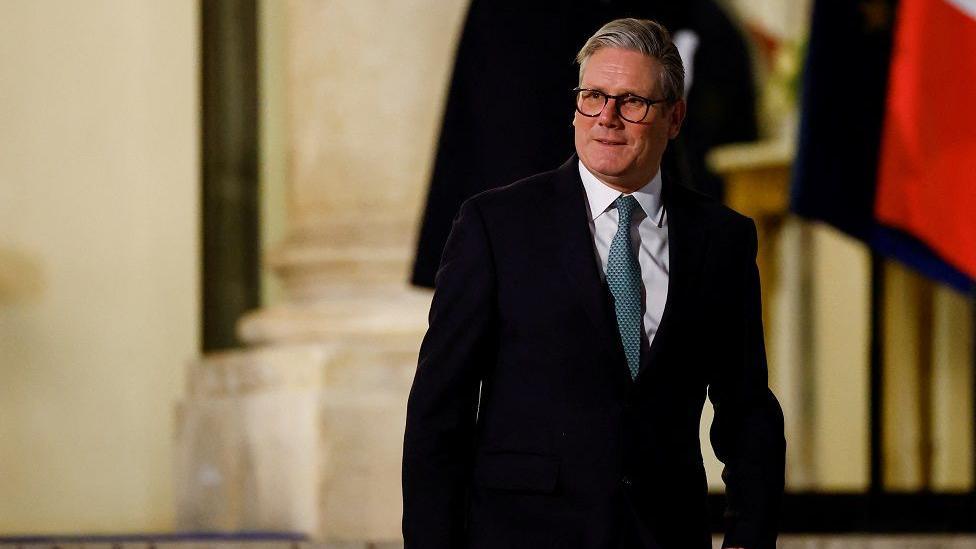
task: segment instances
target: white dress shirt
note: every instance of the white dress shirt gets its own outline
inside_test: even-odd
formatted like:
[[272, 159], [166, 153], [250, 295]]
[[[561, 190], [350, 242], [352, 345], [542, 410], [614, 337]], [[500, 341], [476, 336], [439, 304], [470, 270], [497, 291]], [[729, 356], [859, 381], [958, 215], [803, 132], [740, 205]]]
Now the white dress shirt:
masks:
[[579, 161], [579, 171], [587, 198], [589, 213], [589, 227], [594, 240], [595, 252], [600, 269], [602, 279], [606, 281], [606, 275], [609, 249], [618, 226], [618, 215], [614, 201], [622, 195], [631, 194], [638, 201], [640, 208], [634, 210], [631, 221], [631, 241], [638, 258], [644, 293], [644, 308], [642, 323], [648, 346], [652, 343], [659, 326], [667, 298], [669, 275], [668, 225], [661, 199], [662, 181], [660, 169], [649, 182], [633, 193], [621, 193], [603, 183]]

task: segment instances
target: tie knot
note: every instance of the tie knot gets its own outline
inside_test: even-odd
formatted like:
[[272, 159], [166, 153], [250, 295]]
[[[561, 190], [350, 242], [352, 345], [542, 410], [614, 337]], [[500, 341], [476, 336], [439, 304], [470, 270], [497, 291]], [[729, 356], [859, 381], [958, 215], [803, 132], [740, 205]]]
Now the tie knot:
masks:
[[631, 195], [617, 197], [615, 204], [618, 211], [620, 222], [628, 224], [634, 209], [639, 206], [638, 201]]

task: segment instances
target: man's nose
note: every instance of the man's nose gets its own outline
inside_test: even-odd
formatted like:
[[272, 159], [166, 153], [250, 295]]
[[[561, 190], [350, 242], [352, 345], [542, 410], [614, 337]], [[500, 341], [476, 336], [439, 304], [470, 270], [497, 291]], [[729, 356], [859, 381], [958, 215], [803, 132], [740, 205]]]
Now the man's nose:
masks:
[[624, 123], [617, 112], [616, 98], [608, 98], [606, 103], [598, 118], [598, 122], [600, 125], [614, 127], [620, 126]]

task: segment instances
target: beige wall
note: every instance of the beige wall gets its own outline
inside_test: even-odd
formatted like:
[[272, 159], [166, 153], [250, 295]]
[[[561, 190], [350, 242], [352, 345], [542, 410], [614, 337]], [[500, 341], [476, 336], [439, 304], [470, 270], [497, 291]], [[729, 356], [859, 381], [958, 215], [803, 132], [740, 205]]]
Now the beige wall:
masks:
[[185, 362], [196, 354], [198, 333], [198, 194], [197, 3], [189, 0], [40, 1], [6, 0], [0, 6], [0, 524], [0, 534], [55, 532], [111, 532], [166, 529], [172, 524], [171, 467], [172, 407], [181, 386]]
[[[812, 413], [811, 452], [813, 459], [813, 488], [828, 491], [861, 491], [867, 489], [870, 481], [870, 351], [871, 263], [870, 252], [863, 244], [826, 225], [817, 223], [811, 225], [810, 274], [811, 318], [805, 320], [812, 344], [811, 372], [806, 389], [811, 396]], [[803, 444], [807, 441], [795, 440], [794, 444]]]

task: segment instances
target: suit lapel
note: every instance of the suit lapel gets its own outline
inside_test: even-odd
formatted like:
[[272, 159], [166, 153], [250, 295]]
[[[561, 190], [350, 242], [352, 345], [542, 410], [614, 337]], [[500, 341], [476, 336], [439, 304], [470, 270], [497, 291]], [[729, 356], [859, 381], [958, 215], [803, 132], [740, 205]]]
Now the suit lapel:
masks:
[[610, 305], [608, 295], [601, 278], [592, 236], [588, 223], [585, 191], [578, 170], [577, 159], [575, 155], [556, 171], [552, 193], [553, 204], [553, 243], [558, 247], [562, 270], [587, 316], [594, 328], [596, 337], [601, 343], [607, 356], [624, 358]]
[[668, 231], [669, 265], [668, 291], [665, 306], [659, 326], [648, 352], [641, 355], [641, 363], [637, 378], [638, 381], [644, 377], [647, 370], [654, 367], [663, 347], [667, 345], [674, 325], [675, 310], [691, 302], [688, 298], [693, 292], [702, 264], [706, 241], [706, 234], [704, 224], [697, 216], [686, 190], [680, 187], [679, 183], [664, 173], [662, 196], [666, 211]]

